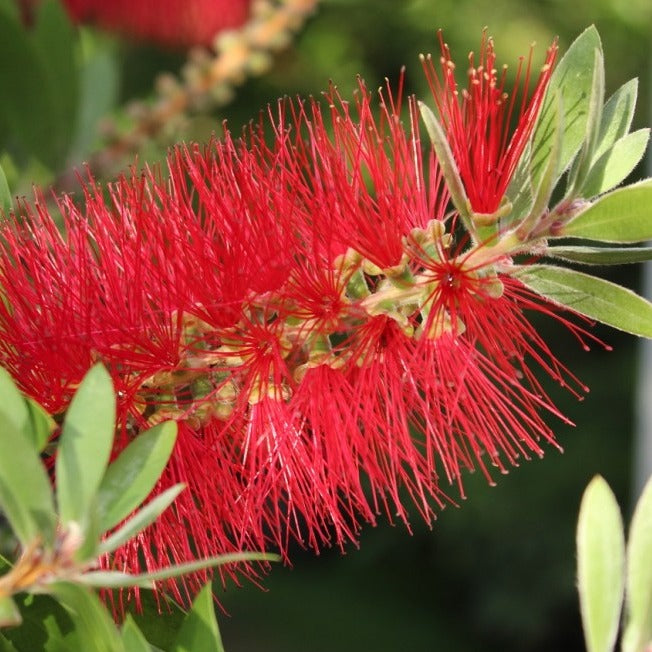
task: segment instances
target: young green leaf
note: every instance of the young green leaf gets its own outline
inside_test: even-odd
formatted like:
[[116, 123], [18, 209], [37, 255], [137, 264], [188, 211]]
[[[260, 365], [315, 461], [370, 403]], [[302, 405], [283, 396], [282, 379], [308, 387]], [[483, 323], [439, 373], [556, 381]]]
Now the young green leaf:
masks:
[[597, 160], [592, 167], [582, 187], [582, 196], [587, 197], [593, 197], [612, 189], [626, 179], [643, 157], [647, 148], [650, 130], [642, 129], [625, 136], [619, 140]]
[[577, 246], [553, 246], [546, 249], [545, 255], [550, 257], [557, 258], [568, 261], [592, 265], [606, 265], [623, 264], [641, 262], [652, 260], [652, 247], [599, 247]]
[[184, 484], [179, 483], [171, 487], [152, 500], [127, 521], [115, 532], [105, 539], [99, 546], [99, 554], [111, 552], [133, 537], [150, 524], [174, 501], [181, 491], [185, 488]]
[[80, 650], [93, 650], [93, 652], [127, 652], [118, 631], [108, 613], [95, 594], [83, 586], [69, 582], [54, 582], [48, 586], [49, 593], [58, 599], [65, 608], [69, 610], [75, 623], [79, 639], [81, 645]]
[[97, 506], [101, 519], [102, 532], [110, 529], [125, 518], [146, 499], [158, 480], [170, 457], [176, 440], [177, 427], [175, 422], [164, 422], [138, 435], [108, 468], [98, 491]]
[[130, 614], [128, 614], [121, 631], [121, 636], [126, 652], [151, 652], [152, 648], [140, 630]]
[[96, 365], [86, 374], [73, 398], [65, 418], [56, 461], [56, 482], [57, 496], [61, 520], [64, 524], [73, 521], [84, 525], [88, 519], [90, 509], [94, 509], [94, 501], [108, 462], [114, 437], [116, 402], [111, 380], [109, 375], [102, 365]]
[[633, 119], [638, 89], [638, 79], [632, 79], [619, 88], [609, 99], [603, 108], [600, 128], [597, 145], [593, 157], [594, 163], [619, 140], [628, 133]]
[[29, 415], [26, 402], [16, 388], [9, 374], [4, 369], [0, 369], [0, 394], [2, 398], [0, 409], [0, 509], [4, 514], [22, 545], [26, 546], [38, 539], [42, 540], [49, 547], [54, 539], [56, 520], [53, 497], [50, 482], [38, 454], [33, 435], [29, 431]]
[[433, 146], [454, 205], [468, 230], [473, 234], [474, 228], [469, 209], [470, 204], [455, 160], [444, 131], [436, 117], [429, 107], [420, 101], [419, 108], [429, 137]]
[[608, 281], [570, 269], [546, 265], [529, 265], [518, 270], [515, 275], [524, 285], [557, 304], [567, 307], [583, 315], [632, 334], [652, 338], [652, 304], [631, 291]]
[[56, 424], [54, 420], [37, 402], [27, 396], [25, 399], [27, 407], [29, 420], [28, 428], [34, 441], [35, 446], [38, 451], [42, 451], [47, 444], [51, 435], [56, 428]]
[[644, 652], [652, 642], [652, 477], [646, 485], [636, 507], [630, 528], [627, 551], [626, 598], [627, 616], [623, 639], [623, 652]]
[[632, 243], [652, 239], [652, 219], [650, 219], [650, 205], [652, 205], [652, 179], [647, 179], [641, 182], [616, 190], [602, 197], [576, 216], [558, 232], [558, 236], [584, 238], [607, 242]]
[[583, 628], [588, 652], [610, 652], [614, 647], [617, 636], [624, 591], [624, 580], [625, 546], [623, 526], [619, 508], [614, 495], [603, 478], [596, 476], [589, 484], [582, 498], [577, 528], [576, 542], [577, 546], [578, 586]]
[[116, 571], [89, 571], [78, 577], [76, 581], [91, 587], [123, 588], [128, 587], [152, 588], [154, 582], [161, 581], [200, 571], [213, 567], [229, 564], [253, 561], [264, 561], [268, 562], [280, 560], [280, 556], [272, 553], [241, 552], [221, 555], [182, 564], [170, 566], [157, 571], [135, 575]]
[[173, 647], [173, 652], [193, 652], [197, 650], [209, 650], [217, 652], [225, 652], [222, 642], [214, 610], [211, 586], [209, 582], [197, 596], [190, 611], [183, 624]]
[[590, 168], [594, 153], [596, 149], [598, 134], [600, 127], [604, 98], [604, 58], [601, 50], [597, 47], [594, 51], [594, 59], [592, 83], [587, 116], [585, 136], [582, 145], [569, 174], [569, 191], [566, 196], [576, 197], [583, 185]]
[[12, 199], [11, 194], [4, 171], [0, 165], [0, 210], [4, 216], [8, 215], [12, 208]]
[[584, 31], [571, 45], [554, 70], [538, 120], [533, 139], [531, 168], [535, 186], [538, 184], [553, 146], [554, 138], [554, 109], [557, 93], [561, 94], [564, 109], [563, 120], [563, 142], [555, 179], [559, 178], [569, 165], [580, 147], [586, 135], [586, 127], [589, 115], [589, 107], [593, 82], [596, 50], [603, 53], [600, 38], [595, 27], [591, 26]]

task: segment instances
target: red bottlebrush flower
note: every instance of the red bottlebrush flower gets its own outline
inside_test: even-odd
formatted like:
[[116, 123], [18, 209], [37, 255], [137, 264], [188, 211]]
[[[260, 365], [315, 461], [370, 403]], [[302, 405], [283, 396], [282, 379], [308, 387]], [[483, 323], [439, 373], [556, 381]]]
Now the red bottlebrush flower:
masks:
[[134, 38], [154, 42], [164, 46], [182, 48], [198, 45], [210, 46], [218, 32], [238, 27], [246, 22], [250, 12], [251, 0], [63, 0], [74, 21], [95, 23], [105, 29], [118, 32]]
[[497, 69], [493, 40], [483, 32], [477, 66], [473, 52], [469, 56], [468, 83], [466, 88], [459, 91], [455, 75], [455, 64], [440, 31], [441, 57], [441, 74], [438, 73], [430, 56], [423, 59], [426, 75], [472, 209], [475, 213], [492, 215], [497, 211], [532, 132], [548, 85], [557, 53], [556, 41], [548, 48], [546, 58], [533, 91], [529, 95], [532, 61], [532, 47], [524, 69], [524, 59], [519, 60], [514, 87], [510, 95], [506, 90], [507, 66]]
[[246, 548], [287, 550], [291, 539], [313, 548], [355, 540], [363, 522], [374, 523], [379, 514], [409, 522], [406, 495], [429, 523], [435, 507], [446, 500], [441, 483], [461, 485], [463, 469], [504, 470], [522, 458], [542, 454], [541, 441], [555, 442], [540, 413], [558, 414], [527, 365], [533, 360], [557, 381], [569, 377], [523, 314], [525, 308], [555, 315], [555, 308], [529, 292], [510, 276], [510, 257], [480, 243], [455, 242], [456, 220], [445, 215], [448, 195], [432, 151], [421, 144], [412, 100], [408, 107], [409, 129], [401, 121], [401, 100], [387, 91], [375, 118], [370, 95], [362, 84], [352, 108], [331, 90], [326, 120], [318, 103], [286, 102], [239, 141], [228, 135], [203, 150], [196, 146], [180, 147], [168, 157], [168, 179], [149, 171], [110, 185], [108, 198], [91, 182], [86, 186], [83, 212], [66, 196], [59, 200], [65, 236], [41, 202], [0, 224], [0, 358], [25, 391], [56, 413], [64, 411], [77, 384], [92, 363], [101, 359], [113, 377], [118, 394], [120, 432], [116, 452], [147, 426], [172, 418], [181, 423], [177, 445], [160, 487], [184, 480], [189, 488], [144, 535], [117, 552], [110, 564], [131, 570]]

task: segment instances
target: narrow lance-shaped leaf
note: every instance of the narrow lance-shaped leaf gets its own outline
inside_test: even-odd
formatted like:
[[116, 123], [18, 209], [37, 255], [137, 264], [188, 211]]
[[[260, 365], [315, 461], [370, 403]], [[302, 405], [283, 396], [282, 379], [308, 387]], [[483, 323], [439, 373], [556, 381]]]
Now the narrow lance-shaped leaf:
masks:
[[209, 582], [198, 594], [189, 613], [180, 630], [177, 639], [172, 648], [173, 652], [193, 652], [197, 650], [211, 650], [217, 652], [225, 652], [222, 642], [214, 610], [211, 586]]
[[57, 496], [61, 519], [64, 524], [71, 521], [85, 524], [104, 474], [109, 458], [114, 436], [116, 403], [110, 376], [102, 365], [96, 365], [87, 373], [74, 396], [65, 418], [56, 461], [56, 474]]
[[22, 621], [20, 613], [16, 604], [10, 596], [0, 597], [0, 627], [10, 627], [19, 625]]
[[593, 76], [586, 123], [585, 137], [575, 162], [569, 174], [569, 191], [566, 196], [576, 197], [583, 185], [590, 168], [594, 153], [596, 148], [604, 99], [604, 59], [601, 49], [595, 48], [594, 53]]
[[244, 562], [257, 561], [271, 562], [280, 561], [280, 556], [272, 553], [242, 552], [226, 554], [172, 566], [156, 571], [135, 575], [118, 571], [89, 571], [78, 577], [77, 581], [91, 587], [121, 588], [136, 587], [152, 589], [156, 582], [178, 577], [210, 568], [224, 565]]
[[0, 209], [4, 216], [8, 215], [11, 210], [12, 206], [12, 201], [11, 194], [4, 171], [0, 165]]
[[638, 89], [638, 79], [632, 79], [619, 88], [609, 99], [603, 108], [600, 128], [597, 145], [593, 157], [594, 163], [619, 140], [628, 133], [633, 119]]
[[588, 652], [610, 652], [614, 647], [617, 636], [624, 591], [624, 557], [625, 541], [620, 511], [613, 493], [603, 478], [597, 476], [591, 481], [582, 498], [576, 536], [577, 551], [578, 585], [583, 628]]
[[546, 265], [529, 265], [516, 271], [515, 276], [526, 286], [555, 303], [569, 308], [583, 315], [632, 334], [652, 338], [652, 304], [631, 291], [608, 281], [574, 270]]
[[444, 131], [436, 117], [429, 107], [420, 101], [419, 108], [430, 139], [433, 146], [453, 203], [469, 232], [474, 233], [474, 228], [469, 209], [470, 204], [455, 160]]
[[619, 140], [597, 160], [592, 167], [582, 188], [581, 194], [585, 197], [593, 197], [608, 191], [616, 186], [626, 179], [643, 157], [647, 148], [650, 130], [642, 129], [625, 136]]
[[636, 507], [630, 528], [627, 550], [626, 597], [627, 616], [623, 639], [623, 652], [644, 652], [652, 642], [652, 477], [646, 485]]
[[546, 248], [545, 255], [547, 256], [564, 260], [591, 265], [608, 265], [623, 264], [641, 262], [652, 260], [652, 247], [600, 247], [578, 246], [554, 246]]
[[170, 421], [158, 425], [138, 435], [108, 468], [99, 488], [97, 506], [103, 531], [110, 529], [126, 517], [145, 500], [154, 487], [167, 463], [174, 447], [177, 431], [176, 423]]
[[595, 27], [591, 26], [584, 31], [571, 45], [554, 70], [538, 121], [533, 140], [531, 168], [534, 181], [537, 185], [553, 145], [554, 131], [554, 103], [557, 92], [561, 92], [564, 108], [563, 123], [564, 127], [563, 144], [556, 176], [557, 180], [568, 166], [585, 138], [591, 92], [596, 49], [602, 52], [600, 38]]
[[64, 607], [70, 611], [75, 623], [82, 650], [93, 650], [93, 652], [127, 652], [118, 631], [108, 613], [95, 594], [85, 587], [69, 582], [56, 582], [49, 585], [48, 591], [59, 600]]
[[121, 631], [121, 635], [123, 643], [127, 652], [151, 652], [152, 648], [130, 614], [127, 614], [127, 617]]
[[617, 190], [602, 197], [574, 218], [559, 231], [557, 235], [590, 239], [608, 242], [631, 243], [652, 239], [652, 214], [649, 209], [652, 204], [652, 178]]
[[185, 487], [185, 485], [180, 483], [171, 487], [159, 495], [151, 501], [126, 522], [115, 532], [105, 539], [101, 544], [99, 548], [99, 554], [111, 552], [133, 537], [150, 524], [171, 504]]
[[37, 539], [41, 539], [48, 546], [53, 543], [56, 521], [56, 517], [51, 486], [45, 470], [40, 460], [33, 436], [29, 429], [29, 415], [26, 402], [5, 370], [0, 368], [0, 445], [0, 509], [4, 514], [22, 545], [26, 547]]

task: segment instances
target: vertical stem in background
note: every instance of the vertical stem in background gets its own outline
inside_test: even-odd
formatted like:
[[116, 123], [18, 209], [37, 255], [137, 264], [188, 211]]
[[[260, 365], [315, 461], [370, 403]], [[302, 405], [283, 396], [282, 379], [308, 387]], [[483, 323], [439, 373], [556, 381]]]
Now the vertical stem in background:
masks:
[[[636, 423], [634, 447], [633, 474], [633, 505], [640, 495], [647, 480], [652, 474], [652, 340], [641, 339], [639, 343], [637, 396], [636, 407]], [[643, 269], [643, 278], [642, 295], [648, 299], [652, 298], [652, 262], [646, 262]], [[652, 149], [648, 145], [647, 168], [648, 175], [652, 176]], [[652, 89], [649, 94], [650, 98], [649, 110], [652, 117]], [[652, 65], [650, 69], [650, 80], [652, 83]]]

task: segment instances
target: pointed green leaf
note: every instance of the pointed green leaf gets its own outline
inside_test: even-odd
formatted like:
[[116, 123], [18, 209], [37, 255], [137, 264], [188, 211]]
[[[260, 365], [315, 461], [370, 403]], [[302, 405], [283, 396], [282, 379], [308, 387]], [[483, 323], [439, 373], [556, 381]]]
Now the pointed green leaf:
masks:
[[99, 554], [111, 552], [133, 537], [150, 524], [171, 504], [185, 487], [185, 485], [180, 483], [175, 485], [158, 495], [121, 526], [118, 530], [105, 539], [99, 546]]
[[126, 652], [151, 652], [152, 648], [140, 630], [130, 614], [127, 614], [121, 633], [122, 639]]
[[39, 451], [43, 451], [56, 427], [56, 423], [52, 417], [46, 412], [44, 408], [31, 398], [25, 397], [29, 418], [29, 424], [28, 428], [33, 439], [35, 447]]
[[634, 114], [638, 89], [638, 79], [632, 79], [619, 88], [609, 99], [603, 108], [599, 135], [597, 145], [593, 157], [594, 163], [619, 140], [629, 132]]
[[652, 260], [652, 247], [598, 247], [576, 246], [555, 246], [546, 248], [545, 255], [551, 257], [574, 262], [592, 265], [606, 265], [621, 264], [641, 262]]
[[97, 507], [100, 514], [102, 531], [112, 528], [126, 517], [145, 500], [154, 487], [165, 467], [173, 450], [177, 433], [176, 423], [170, 421], [158, 425], [138, 435], [108, 468], [99, 489]]
[[652, 477], [646, 485], [636, 507], [630, 528], [627, 555], [626, 597], [627, 617], [623, 640], [623, 652], [644, 652], [652, 641]]
[[595, 48], [594, 55], [593, 76], [587, 116], [585, 136], [577, 157], [574, 162], [569, 175], [569, 191], [566, 196], [576, 197], [583, 185], [590, 168], [597, 143], [604, 100], [604, 59], [601, 49]]
[[574, 218], [560, 230], [559, 236], [567, 236], [608, 242], [631, 243], [652, 239], [652, 214], [650, 210], [652, 203], [652, 178], [614, 191], [601, 197]]
[[222, 565], [253, 561], [264, 561], [268, 562], [280, 560], [280, 556], [272, 553], [241, 552], [221, 555], [182, 564], [170, 566], [157, 571], [135, 575], [116, 571], [89, 571], [77, 578], [77, 582], [93, 587], [99, 588], [103, 587], [112, 588], [138, 587], [151, 589], [154, 583]]
[[40, 460], [32, 435], [29, 431], [29, 415], [26, 402], [18, 391], [9, 374], [4, 369], [0, 369], [0, 434], [0, 507], [22, 545], [26, 546], [39, 537], [48, 547], [53, 542], [56, 523], [56, 517], [51, 487], [47, 474]]
[[526, 286], [553, 302], [573, 310], [578, 313], [632, 334], [652, 338], [652, 304], [631, 291], [608, 281], [570, 269], [546, 265], [530, 265], [519, 269], [514, 275]]
[[501, 218], [500, 223], [500, 230], [504, 231], [511, 225], [516, 222], [520, 221], [531, 213], [532, 206], [534, 202], [534, 189], [530, 171], [531, 149], [531, 143], [528, 143], [516, 168], [505, 194], [512, 207], [512, 211], [507, 215]]
[[198, 594], [188, 615], [182, 626], [177, 639], [173, 647], [173, 652], [194, 652], [198, 650], [209, 650], [217, 652], [225, 652], [222, 642], [214, 610], [211, 586], [209, 582]]
[[3, 168], [0, 165], [0, 210], [4, 216], [8, 215], [12, 208], [12, 199], [11, 194]]
[[53, 100], [53, 108], [57, 121], [57, 131], [49, 135], [50, 146], [54, 148], [58, 161], [62, 161], [69, 150], [76, 120], [79, 91], [79, 73], [76, 54], [77, 34], [62, 3], [51, 0], [42, 1], [37, 6], [35, 23], [30, 34], [36, 53], [40, 60], [49, 92]]
[[57, 496], [61, 520], [64, 524], [73, 521], [81, 524], [85, 527], [91, 509], [94, 509], [94, 500], [104, 474], [109, 458], [114, 437], [116, 402], [111, 379], [104, 366], [96, 365], [87, 373], [75, 394], [65, 417], [56, 460], [56, 482]]
[[603, 193], [613, 188], [626, 179], [643, 157], [647, 148], [650, 130], [642, 129], [625, 136], [619, 140], [597, 160], [591, 169], [581, 190], [582, 196], [589, 198]]
[[434, 149], [454, 205], [469, 232], [473, 234], [474, 228], [469, 209], [470, 204], [455, 160], [444, 131], [433, 112], [423, 103], [419, 101], [419, 108], [428, 134]]
[[517, 228], [517, 235], [522, 241], [526, 241], [527, 237], [539, 221], [541, 216], [546, 210], [556, 182], [556, 172], [558, 168], [561, 154], [563, 130], [563, 106], [561, 94], [557, 93], [552, 122], [554, 131], [551, 149], [538, 185], [529, 214]]
[[624, 591], [625, 542], [621, 515], [615, 496], [603, 478], [596, 476], [589, 484], [582, 498], [576, 536], [578, 576], [578, 587], [585, 640], [588, 652], [610, 652], [614, 647], [618, 631]]
[[0, 597], [0, 627], [10, 627], [19, 625], [22, 621], [21, 615], [16, 604], [10, 596], [6, 596], [4, 597]]
[[65, 608], [69, 611], [76, 626], [82, 650], [93, 650], [93, 652], [126, 652], [124, 645], [117, 629], [114, 624], [112, 619], [95, 594], [85, 587], [68, 582], [56, 582], [49, 585], [48, 589], [49, 593], [58, 599]]
[[603, 53], [600, 38], [595, 27], [590, 26], [571, 45], [554, 70], [535, 130], [533, 141], [532, 175], [537, 186], [554, 143], [554, 105], [557, 92], [561, 93], [564, 108], [563, 121], [563, 141], [556, 178], [557, 180], [570, 164], [585, 138], [594, 73], [595, 51]]

